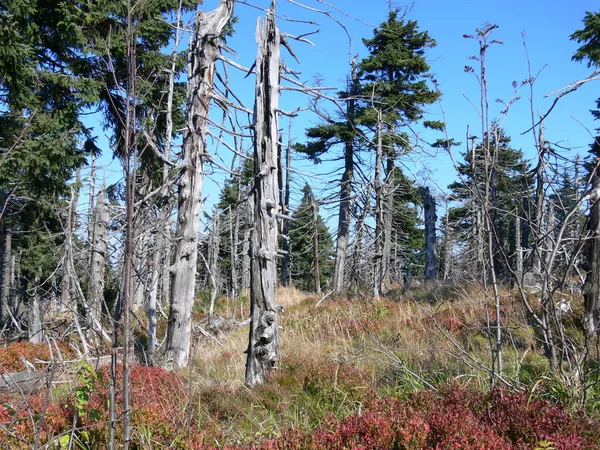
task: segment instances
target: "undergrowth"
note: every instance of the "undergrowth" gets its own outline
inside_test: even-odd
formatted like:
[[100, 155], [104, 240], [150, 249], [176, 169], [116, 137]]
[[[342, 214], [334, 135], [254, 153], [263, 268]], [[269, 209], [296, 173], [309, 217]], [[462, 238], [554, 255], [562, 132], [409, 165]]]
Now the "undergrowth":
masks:
[[[599, 447], [600, 426], [596, 418], [595, 395], [588, 395], [587, 412], [579, 407], [583, 404], [555, 378], [547, 375], [547, 364], [520, 305], [506, 291], [501, 312], [506, 327], [505, 374], [513, 389], [493, 387], [488, 369], [490, 356], [487, 326], [495, 315], [477, 290], [441, 288], [437, 291], [417, 291], [411, 298], [401, 291], [376, 301], [363, 296], [331, 298], [315, 309], [318, 298], [290, 289], [279, 289], [278, 302], [286, 307], [280, 321], [281, 364], [265, 385], [250, 390], [243, 385], [247, 328], [234, 326], [214, 338], [196, 341], [192, 367], [175, 374], [155, 367], [136, 366], [131, 375], [133, 449], [201, 449], [205, 448], [308, 449], [350, 448], [445, 449], [590, 449]], [[0, 448], [31, 448], [36, 441], [44, 448], [106, 449], [109, 430], [109, 374], [106, 368], [95, 371], [83, 363], [74, 382], [46, 394], [3, 396], [0, 417]], [[18, 371], [19, 351], [27, 352], [27, 359], [36, 361], [35, 349], [20, 343], [20, 347], [0, 349], [0, 361], [15, 361], [5, 366]], [[116, 413], [116, 442], [122, 440], [120, 396]]]

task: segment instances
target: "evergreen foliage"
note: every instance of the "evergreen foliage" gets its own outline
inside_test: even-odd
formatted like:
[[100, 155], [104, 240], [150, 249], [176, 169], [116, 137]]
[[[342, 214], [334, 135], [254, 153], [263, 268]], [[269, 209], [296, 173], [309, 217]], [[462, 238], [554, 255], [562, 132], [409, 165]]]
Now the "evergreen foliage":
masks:
[[487, 212], [491, 215], [493, 225], [494, 241], [497, 247], [495, 253], [497, 274], [504, 277], [509, 276], [502, 252], [506, 256], [514, 254], [517, 244], [514, 240], [515, 214], [523, 214], [525, 204], [532, 186], [532, 179], [527, 175], [528, 167], [521, 150], [513, 149], [510, 144], [511, 140], [495, 122], [492, 126], [491, 135], [480, 142], [468, 153], [463, 153], [464, 161], [458, 164], [457, 168], [460, 179], [448, 186], [451, 192], [450, 200], [456, 203], [449, 210], [449, 223], [458, 239], [469, 246], [474, 233], [476, 211], [483, 202], [485, 195], [485, 149], [489, 148], [495, 155], [494, 162], [489, 170], [493, 176], [487, 176], [493, 180], [490, 204], [491, 210]]
[[320, 278], [321, 286], [325, 286], [330, 278], [333, 267], [333, 261], [331, 257], [333, 250], [333, 243], [330, 233], [320, 215], [317, 216], [316, 225], [314, 221], [314, 209], [318, 207], [318, 202], [308, 184], [303, 187], [303, 197], [300, 204], [293, 213], [289, 228], [290, 248], [292, 255], [292, 285], [304, 291], [315, 291], [314, 266], [314, 246], [313, 237], [316, 232], [318, 236], [318, 247]]

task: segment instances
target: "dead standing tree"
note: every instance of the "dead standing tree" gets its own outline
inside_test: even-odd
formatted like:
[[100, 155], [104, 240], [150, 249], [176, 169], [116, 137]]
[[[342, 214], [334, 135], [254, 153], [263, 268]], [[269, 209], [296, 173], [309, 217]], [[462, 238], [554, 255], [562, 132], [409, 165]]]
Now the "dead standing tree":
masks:
[[233, 14], [234, 0], [221, 0], [218, 7], [210, 12], [198, 12], [190, 46], [188, 74], [187, 103], [187, 121], [183, 147], [183, 166], [179, 184], [179, 197], [175, 257], [173, 269], [173, 285], [166, 343], [167, 350], [166, 359], [168, 366], [178, 367], [187, 366], [191, 340], [191, 316], [194, 299], [198, 252], [198, 236], [202, 203], [202, 188], [204, 173], [204, 163], [208, 155], [206, 147], [206, 137], [208, 130], [208, 119], [209, 107], [214, 86], [215, 62], [219, 54], [219, 47], [223, 30]]
[[257, 28], [258, 55], [256, 62], [256, 85], [254, 119], [254, 227], [251, 240], [251, 318], [247, 356], [245, 383], [250, 387], [264, 382], [269, 372], [275, 368], [278, 361], [278, 313], [275, 300], [277, 276], [278, 193], [278, 103], [280, 87], [280, 34], [275, 22], [275, 2], [273, 0], [262, 29], [258, 21]]
[[436, 210], [436, 204], [428, 186], [420, 186], [420, 192], [423, 202], [425, 230], [425, 265], [424, 272], [426, 284], [427, 284], [431, 287], [435, 285], [437, 269], [437, 257], [435, 252], [436, 232], [436, 223], [437, 219]]

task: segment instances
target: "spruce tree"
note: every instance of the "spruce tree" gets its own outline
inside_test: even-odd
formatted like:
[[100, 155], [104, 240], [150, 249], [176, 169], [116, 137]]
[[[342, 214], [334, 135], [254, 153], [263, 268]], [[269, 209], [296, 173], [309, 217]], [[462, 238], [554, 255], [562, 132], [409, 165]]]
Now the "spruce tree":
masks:
[[[397, 159], [412, 150], [407, 127], [423, 118], [426, 106], [438, 100], [441, 92], [431, 88], [428, 82], [430, 78], [429, 67], [425, 55], [427, 49], [435, 46], [435, 42], [426, 31], [419, 31], [417, 21], [405, 20], [398, 10], [391, 10], [387, 20], [374, 30], [373, 38], [363, 40], [370, 54], [359, 63], [360, 88], [363, 99], [359, 123], [371, 130], [372, 137], [370, 146], [376, 154], [375, 170], [376, 224], [376, 233], [374, 267], [375, 296], [388, 290], [391, 282], [392, 272], [392, 261], [391, 256], [395, 201], [394, 196], [395, 176], [403, 177], [397, 164]], [[443, 128], [440, 122], [423, 121], [423, 125], [438, 129]]]
[[524, 204], [531, 187], [531, 177], [527, 176], [528, 167], [521, 150], [513, 149], [510, 144], [511, 140], [498, 125], [493, 123], [491, 137], [485, 137], [489, 142], [481, 142], [468, 153], [463, 154], [464, 162], [458, 164], [459, 180], [448, 186], [452, 193], [450, 199], [457, 203], [449, 210], [449, 223], [458, 238], [465, 244], [470, 255], [466, 260], [474, 262], [476, 232], [475, 227], [479, 226], [477, 215], [484, 196], [484, 148], [498, 148], [497, 157], [492, 170], [494, 183], [491, 196], [490, 211], [484, 213], [490, 214], [495, 245], [494, 253], [495, 265], [498, 275], [509, 279], [509, 267], [505, 264], [508, 257], [515, 254], [517, 247], [526, 244], [514, 242], [515, 214], [523, 215]]
[[307, 183], [302, 190], [303, 196], [301, 202], [292, 215], [293, 219], [290, 223], [289, 235], [290, 239], [290, 247], [292, 255], [292, 284], [301, 290], [312, 291], [316, 290], [314, 273], [316, 261], [314, 257], [315, 251], [314, 245], [315, 232], [319, 243], [317, 248], [320, 286], [324, 287], [331, 278], [333, 267], [333, 261], [331, 257], [333, 250], [333, 241], [328, 229], [320, 215], [317, 215], [316, 224], [314, 218], [314, 213], [319, 204], [310, 187]]

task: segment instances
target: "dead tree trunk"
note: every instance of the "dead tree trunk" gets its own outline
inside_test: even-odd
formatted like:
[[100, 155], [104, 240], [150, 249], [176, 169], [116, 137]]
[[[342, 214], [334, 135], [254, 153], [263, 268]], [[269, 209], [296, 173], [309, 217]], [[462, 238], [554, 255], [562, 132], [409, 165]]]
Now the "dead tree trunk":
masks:
[[194, 299], [198, 252], [198, 238], [202, 200], [202, 186], [204, 174], [204, 162], [208, 154], [206, 147], [206, 136], [208, 129], [209, 106], [214, 85], [215, 62], [219, 53], [220, 37], [225, 26], [232, 16], [234, 0], [221, 0], [218, 7], [209, 13], [198, 12], [195, 23], [194, 32], [190, 45], [188, 75], [186, 126], [183, 148], [183, 167], [179, 183], [179, 197], [175, 257], [173, 268], [173, 277], [166, 345], [166, 362], [169, 367], [182, 367], [188, 364], [191, 339], [192, 319], [191, 315]]
[[7, 230], [4, 239], [3, 269], [1, 307], [1, 323], [5, 324], [8, 320], [11, 314], [10, 313], [11, 302], [10, 301], [13, 284], [13, 279], [12, 275], [14, 272], [12, 250], [12, 233]]
[[91, 317], [91, 323], [101, 322], [101, 315], [104, 298], [105, 274], [106, 259], [108, 254], [108, 230], [110, 218], [108, 205], [106, 201], [104, 187], [98, 193], [93, 223], [93, 229], [91, 241], [91, 260], [88, 291], [88, 295], [89, 313]]
[[[288, 234], [289, 232], [289, 219], [284, 218], [282, 222], [283, 248], [283, 255], [281, 273], [281, 282], [282, 286], [288, 286], [290, 279], [290, 243]], [[290, 169], [291, 163], [291, 145], [288, 144], [286, 148], [285, 182], [282, 210], [283, 214], [289, 216], [290, 187], [291, 179], [291, 173]], [[291, 127], [291, 121], [290, 123], [290, 129]]]
[[315, 201], [312, 203], [313, 217], [313, 250], [314, 270], [314, 274], [315, 292], [320, 294], [321, 292], [320, 278], [319, 255], [319, 248], [318, 225], [318, 207]]
[[587, 243], [587, 274], [583, 290], [584, 302], [584, 317], [583, 326], [586, 338], [590, 339], [598, 332], [600, 321], [600, 177], [596, 173], [592, 179], [592, 191], [590, 197], [592, 204], [589, 214], [589, 239]]
[[72, 300], [72, 293], [73, 281], [71, 278], [67, 263], [71, 257], [72, 252], [74, 251], [73, 240], [72, 238], [75, 232], [77, 217], [79, 194], [79, 187], [81, 180], [81, 171], [78, 167], [76, 176], [77, 186], [73, 189], [69, 206], [67, 221], [64, 227], [65, 238], [64, 247], [64, 260], [62, 277], [61, 282], [61, 295], [60, 308], [61, 312], [69, 311], [73, 311], [74, 306]]
[[392, 273], [391, 262], [392, 237], [393, 221], [394, 216], [395, 166], [394, 160], [392, 155], [387, 155], [386, 160], [385, 179], [382, 187], [383, 203], [383, 231], [382, 266], [382, 275], [381, 292], [384, 296], [389, 292], [391, 284], [391, 277]]
[[261, 29], [257, 30], [258, 52], [256, 63], [256, 83], [254, 121], [254, 224], [251, 242], [251, 318], [247, 356], [245, 383], [248, 387], [264, 383], [269, 373], [276, 368], [278, 361], [278, 311], [275, 300], [277, 277], [277, 252], [278, 176], [277, 172], [278, 132], [278, 109], [280, 66], [280, 34], [275, 22], [275, 1], [273, 1], [265, 22]]
[[382, 121], [380, 111], [378, 111], [377, 134], [376, 159], [375, 166], [375, 179], [374, 183], [375, 189], [375, 219], [376, 223], [375, 240], [374, 265], [373, 269], [374, 289], [373, 293], [375, 299], [379, 299], [382, 287], [384, 272], [383, 260], [384, 244], [384, 190], [381, 176], [383, 165]]
[[436, 210], [436, 205], [435, 200], [431, 194], [428, 186], [421, 186], [420, 191], [423, 202], [425, 229], [425, 263], [424, 274], [426, 284], [432, 286], [435, 282], [437, 270], [437, 259], [435, 251], [436, 231], [436, 223], [437, 219]]
[[27, 292], [28, 300], [28, 332], [29, 342], [36, 344], [43, 342], [43, 333], [41, 313], [41, 307], [39, 295], [39, 278], [36, 277], [34, 281], [34, 286]]
[[213, 226], [209, 239], [208, 246], [208, 260], [207, 269], [209, 273], [211, 292], [209, 315], [212, 319], [214, 312], [214, 308], [218, 291], [218, 262], [220, 242], [220, 212], [217, 208], [214, 213]]

